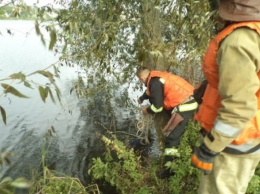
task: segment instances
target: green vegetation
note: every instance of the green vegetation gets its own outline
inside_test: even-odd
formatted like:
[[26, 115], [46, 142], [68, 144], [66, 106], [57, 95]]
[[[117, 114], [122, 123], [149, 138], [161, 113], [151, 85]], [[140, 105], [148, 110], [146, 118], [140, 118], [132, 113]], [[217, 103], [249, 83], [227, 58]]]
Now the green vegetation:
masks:
[[[126, 194], [154, 194], [161, 193], [192, 194], [196, 193], [201, 175], [201, 171], [191, 166], [191, 159], [192, 149], [200, 142], [200, 136], [199, 132], [200, 126], [194, 122], [190, 122], [184, 135], [180, 147], [180, 157], [176, 157], [175, 161], [165, 164], [175, 172], [175, 175], [169, 178], [169, 180], [162, 180], [157, 178], [156, 174], [162, 167], [161, 160], [147, 157], [142, 157], [141, 155], [130, 150], [119, 140], [116, 137], [112, 138], [108, 138], [102, 135], [100, 135], [101, 140], [105, 142], [107, 150], [103, 158], [98, 157], [93, 159], [94, 162], [92, 168], [87, 172], [91, 174], [95, 180], [102, 180], [107, 182], [116, 187], [119, 193]], [[260, 165], [248, 188], [247, 194], [257, 194], [260, 190]]]
[[[83, 186], [79, 179], [67, 176], [59, 172], [52, 171], [46, 168], [43, 161], [42, 173], [34, 173], [34, 180], [29, 181], [22, 178], [15, 180], [8, 178], [5, 179], [0, 182], [0, 189], [1, 193], [12, 194], [16, 188], [29, 189], [29, 194], [36, 194], [34, 193], [45, 194], [72, 193], [83, 194], [101, 194], [100, 183], [107, 183], [116, 189], [117, 193], [128, 194], [156, 194], [161, 192], [166, 193], [174, 193], [179, 194], [183, 193], [188, 194], [195, 194], [198, 187], [201, 171], [191, 166], [191, 155], [193, 147], [198, 143], [200, 137], [199, 132], [200, 126], [194, 122], [190, 122], [184, 135], [180, 147], [180, 156], [175, 158], [174, 162], [170, 162], [165, 164], [175, 172], [175, 175], [166, 180], [158, 179], [156, 175], [157, 173], [162, 167], [160, 158], [152, 158], [148, 156], [143, 157], [142, 153], [137, 153], [126, 147], [124, 143], [115, 136], [108, 137], [100, 134], [97, 134], [101, 141], [105, 142], [106, 148], [106, 152], [98, 157], [93, 159], [93, 164], [91, 168], [86, 171], [92, 178], [92, 184]], [[247, 194], [257, 194], [260, 190], [260, 165], [250, 184], [247, 191]], [[0, 160], [0, 161], [7, 160], [7, 155]]]
[[198, 126], [191, 122], [183, 138], [180, 149], [180, 157], [177, 157], [174, 162], [170, 162], [166, 165], [173, 170], [176, 174], [169, 179], [169, 181], [157, 178], [157, 174], [162, 167], [160, 158], [143, 157], [132, 150], [127, 149], [123, 143], [117, 139], [109, 139], [105, 136], [101, 136], [101, 140], [105, 142], [107, 149], [104, 159], [98, 158], [93, 159], [94, 163], [93, 167], [88, 172], [92, 173], [94, 178], [98, 180], [101, 179], [105, 180], [118, 189], [119, 193], [125, 194], [134, 193], [145, 194], [168, 193], [184, 193], [191, 194], [196, 193], [196, 189], [198, 185], [198, 177], [200, 173], [196, 168], [191, 167], [191, 157], [190, 157], [192, 149], [199, 137]]
[[[21, 177], [14, 180], [12, 178], [8, 177], [4, 178], [0, 177], [0, 193], [3, 194], [11, 194], [15, 193], [15, 189], [19, 188], [23, 189], [25, 188], [29, 188], [31, 184], [29, 181]], [[0, 154], [0, 167], [1, 169], [4, 165], [8, 165], [11, 163], [10, 158], [12, 157], [13, 153], [5, 151], [1, 151]]]
[[21, 5], [14, 6], [12, 5], [5, 5], [7, 6], [0, 7], [0, 20], [18, 20], [16, 19], [23, 20], [35, 20], [37, 17], [37, 9], [26, 5], [21, 4]]
[[32, 194], [36, 193], [47, 194], [51, 193], [55, 194], [62, 193], [71, 193], [71, 194], [75, 193], [79, 194], [100, 193], [99, 190], [98, 186], [94, 184], [92, 185], [87, 186], [87, 187], [83, 186], [79, 179], [71, 177], [69, 177], [65, 175], [61, 175], [59, 176], [57, 172], [53, 172], [46, 168], [44, 168], [44, 176], [35, 181], [33, 186], [31, 190], [30, 188], [30, 193]]

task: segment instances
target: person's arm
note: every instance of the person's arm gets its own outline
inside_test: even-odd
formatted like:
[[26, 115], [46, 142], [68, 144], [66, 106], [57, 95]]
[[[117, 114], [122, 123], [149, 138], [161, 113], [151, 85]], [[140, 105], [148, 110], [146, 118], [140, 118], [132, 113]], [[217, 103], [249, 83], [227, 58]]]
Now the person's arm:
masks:
[[148, 113], [153, 114], [155, 114], [161, 112], [163, 110], [164, 100], [164, 84], [159, 80], [162, 78], [156, 77], [154, 78], [152, 78], [150, 82], [150, 95], [149, 99], [151, 104], [151, 106], [146, 109]]
[[144, 102], [142, 101], [149, 99], [149, 96], [146, 91], [145, 91], [142, 96], [141, 95], [138, 99], [138, 103], [141, 104]]

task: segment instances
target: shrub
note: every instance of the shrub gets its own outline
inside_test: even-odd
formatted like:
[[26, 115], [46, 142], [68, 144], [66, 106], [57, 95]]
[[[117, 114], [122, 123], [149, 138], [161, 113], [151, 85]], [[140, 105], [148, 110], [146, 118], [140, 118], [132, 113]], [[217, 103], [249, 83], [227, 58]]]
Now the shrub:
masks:
[[176, 174], [169, 179], [169, 181], [158, 179], [156, 173], [160, 168], [160, 160], [153, 158], [142, 158], [142, 155], [138, 154], [131, 149], [127, 148], [124, 144], [114, 136], [110, 139], [103, 135], [99, 135], [106, 145], [107, 150], [104, 154], [104, 157], [93, 158], [93, 165], [89, 172], [95, 180], [103, 180], [109, 183], [113, 186], [115, 186], [119, 193], [126, 194], [136, 194], [177, 193], [194, 193], [197, 187], [199, 171], [191, 166], [191, 154], [192, 148], [195, 144], [199, 136], [196, 124], [192, 122], [189, 125], [187, 131], [184, 136], [180, 148], [180, 157], [173, 162], [167, 163], [168, 167], [173, 169]]
[[47, 168], [45, 166], [44, 171], [44, 176], [35, 181], [34, 186], [30, 191], [31, 194], [37, 193], [40, 194], [52, 194], [65, 193], [70, 194], [68, 193], [75, 194], [73, 193], [81, 194], [100, 193], [97, 185], [91, 185], [87, 187], [84, 187], [81, 183], [79, 179], [63, 175], [64, 176], [59, 176], [54, 173], [56, 172], [51, 171]]

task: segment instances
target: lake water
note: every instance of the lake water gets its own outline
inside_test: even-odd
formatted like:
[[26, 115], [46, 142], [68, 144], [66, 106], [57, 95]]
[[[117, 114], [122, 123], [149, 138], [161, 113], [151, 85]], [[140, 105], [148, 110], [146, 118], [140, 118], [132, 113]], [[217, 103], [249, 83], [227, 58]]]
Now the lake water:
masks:
[[[77, 103], [79, 102], [75, 96], [69, 94], [69, 90], [72, 82], [76, 80], [79, 69], [70, 67], [60, 67], [61, 74], [61, 78], [56, 80], [62, 94], [62, 106], [59, 103], [55, 104], [48, 98], [45, 104], [41, 99], [37, 87], [32, 85], [35, 89], [33, 90], [26, 87], [22, 84], [17, 84], [19, 81], [0, 81], [0, 83], [8, 83], [30, 98], [26, 99], [16, 97], [10, 94], [4, 96], [2, 88], [0, 90], [0, 105], [5, 109], [7, 117], [7, 122], [6, 126], [0, 119], [0, 147], [10, 149], [21, 136], [23, 131], [32, 130], [40, 135], [44, 134], [52, 126], [55, 128], [58, 135], [63, 138], [70, 137], [70, 126], [75, 126], [80, 113]], [[41, 70], [58, 61], [58, 57], [45, 46], [41, 42], [40, 38], [35, 34], [34, 27], [34, 23], [31, 21], [0, 21], [0, 30], [2, 34], [0, 37], [0, 80], [6, 78], [10, 75], [16, 73], [21, 72], [27, 75], [37, 70]], [[40, 75], [29, 76], [28, 79], [43, 84], [47, 79]], [[6, 33], [6, 29], [12, 30], [12, 35]], [[53, 71], [52, 67], [49, 71]]]
[[[107, 102], [101, 101], [106, 97], [98, 96], [95, 103], [94, 110], [87, 107], [87, 99], [78, 99], [75, 94], [70, 94], [70, 90], [79, 75], [83, 73], [80, 68], [76, 66], [72, 67], [63, 66], [59, 68], [60, 72], [60, 79], [56, 78], [56, 82], [61, 91], [61, 104], [57, 103], [55, 104], [48, 98], [45, 103], [41, 99], [40, 95], [37, 88], [39, 83], [44, 85], [48, 80], [41, 75], [35, 75], [27, 77], [34, 89], [27, 88], [16, 80], [5, 80], [12, 74], [21, 72], [26, 75], [38, 70], [44, 69], [58, 61], [59, 57], [52, 52], [48, 50], [48, 45], [44, 46], [34, 30], [34, 22], [30, 21], [0, 21], [0, 84], [5, 83], [11, 85], [30, 98], [20, 98], [12, 95], [3, 93], [3, 88], [0, 87], [0, 105], [5, 109], [7, 117], [7, 124], [5, 125], [0, 116], [0, 150], [15, 153], [11, 160], [11, 165], [0, 168], [0, 175], [15, 178], [22, 176], [27, 178], [31, 178], [31, 174], [33, 169], [41, 170], [42, 157], [44, 154], [47, 167], [75, 177], [79, 177], [83, 182], [87, 174], [85, 168], [92, 157], [96, 156], [103, 147], [99, 140], [96, 137], [96, 132], [104, 133], [104, 127], [96, 123], [97, 118], [103, 125], [102, 121], [114, 123], [118, 129], [124, 129], [134, 128], [136, 116], [130, 109], [122, 106], [118, 106], [116, 102], [111, 102], [110, 106], [114, 108], [113, 116], [104, 111], [108, 107]], [[133, 96], [132, 100], [136, 102], [137, 96], [142, 93], [133, 91], [128, 84], [128, 93]], [[50, 128], [55, 128], [55, 132], [46, 140]], [[114, 92], [120, 95], [126, 91], [119, 88]], [[7, 29], [11, 31], [11, 35], [7, 33]], [[122, 97], [116, 99], [126, 101]], [[46, 38], [48, 41], [48, 34]]]
[[[127, 132], [132, 129], [134, 129], [138, 115], [138, 107], [136, 101], [137, 97], [141, 95], [142, 91], [137, 91], [133, 89], [135, 83], [131, 83], [125, 86], [119, 86], [113, 92], [114, 98], [109, 102], [105, 101], [107, 94], [97, 95], [94, 100], [94, 108], [88, 108], [88, 99], [78, 99], [74, 93], [70, 94], [70, 90], [79, 75], [85, 73], [77, 66], [72, 67], [64, 66], [59, 67], [61, 77], [56, 79], [57, 85], [61, 91], [61, 103], [54, 104], [49, 97], [45, 103], [42, 101], [37, 87], [48, 82], [46, 78], [39, 74], [27, 77], [34, 89], [27, 88], [16, 80], [10, 80], [6, 79], [12, 74], [21, 72], [26, 75], [28, 75], [35, 71], [44, 69], [59, 60], [59, 56], [48, 50], [48, 45], [44, 46], [34, 30], [34, 22], [30, 21], [0, 21], [0, 84], [5, 83], [11, 85], [30, 98], [20, 98], [10, 94], [4, 94], [0, 85], [0, 105], [5, 109], [7, 117], [7, 124], [5, 125], [0, 116], [0, 151], [7, 151], [15, 154], [11, 158], [11, 165], [6, 165], [0, 168], [0, 178], [7, 176], [14, 179], [22, 176], [30, 179], [33, 170], [41, 171], [42, 156], [44, 156], [46, 165], [49, 169], [54, 169], [67, 175], [80, 178], [83, 183], [87, 184], [88, 180], [87, 169], [92, 159], [100, 154], [104, 147], [96, 136], [96, 132], [105, 133], [106, 129], [101, 125], [105, 124], [120, 131]], [[130, 108], [122, 105], [128, 96], [134, 106]], [[108, 107], [112, 107], [113, 113], [111, 114], [105, 111]], [[50, 130], [53, 126], [54, 130], [50, 135]], [[11, 31], [11, 35], [7, 33], [7, 29]], [[48, 40], [48, 34], [46, 34], [46, 40]], [[52, 67], [49, 71], [53, 72]], [[96, 121], [100, 121], [99, 125]]]
[[[27, 88], [16, 80], [4, 80], [12, 74], [21, 72], [27, 75], [37, 70], [43, 69], [58, 61], [59, 57], [52, 52], [48, 50], [48, 47], [43, 45], [34, 30], [34, 22], [30, 21], [0, 21], [0, 60], [0, 83], [10, 84], [29, 98], [21, 98], [8, 94], [3, 94], [3, 88], [0, 88], [0, 105], [5, 109], [7, 117], [7, 124], [5, 125], [0, 116], [0, 150], [11, 152], [15, 155], [10, 158], [11, 164], [0, 168], [0, 175], [4, 176], [8, 176], [14, 179], [22, 176], [30, 179], [32, 171], [41, 169], [42, 156], [45, 152], [46, 164], [50, 169], [54, 169], [75, 177], [80, 177], [79, 172], [83, 173], [81, 166], [82, 160], [91, 150], [95, 141], [92, 121], [88, 119], [87, 114], [82, 114], [82, 107], [86, 106], [84, 100], [79, 100], [74, 94], [70, 94], [70, 89], [81, 71], [79, 67], [68, 67], [64, 66], [60, 67], [60, 79], [56, 78], [56, 82], [61, 91], [61, 103], [54, 104], [48, 97], [45, 103], [42, 101], [37, 88], [39, 83], [44, 85], [48, 80], [44, 77], [40, 75], [35, 75], [27, 77], [34, 89]], [[56, 130], [47, 141], [46, 139], [48, 132], [51, 127]], [[7, 33], [7, 29], [14, 33], [11, 35]], [[53, 73], [53, 67], [49, 70]]]

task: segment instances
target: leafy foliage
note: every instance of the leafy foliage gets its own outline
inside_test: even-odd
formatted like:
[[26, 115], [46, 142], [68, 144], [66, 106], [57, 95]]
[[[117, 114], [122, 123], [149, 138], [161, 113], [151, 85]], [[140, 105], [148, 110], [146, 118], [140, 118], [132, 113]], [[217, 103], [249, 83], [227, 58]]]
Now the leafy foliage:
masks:
[[[152, 68], [157, 69], [169, 70], [187, 79], [194, 84], [199, 83], [202, 76], [200, 69], [201, 57], [209, 40], [214, 33], [216, 28], [216, 23], [213, 19], [216, 12], [211, 10], [208, 0], [198, 1], [184, 0], [186, 1], [171, 1], [165, 0], [161, 1], [139, 0], [138, 1], [128, 0], [120, 3], [116, 0], [103, 0], [99, 1], [93, 0], [86, 1], [74, 0], [63, 9], [55, 9], [51, 6], [33, 7], [32, 10], [37, 12], [37, 18], [35, 22], [35, 30], [44, 44], [47, 43], [41, 31], [42, 27], [48, 31], [50, 36], [49, 49], [64, 54], [60, 59], [61, 64], [71, 65], [78, 64], [85, 70], [87, 75], [85, 83], [85, 87], [77, 87], [77, 93], [86, 96], [89, 94], [85, 91], [93, 84], [99, 86], [101, 82], [103, 86], [107, 86], [113, 82], [121, 83], [132, 82], [136, 67], [143, 64]], [[27, 11], [28, 7], [19, 1], [10, 1], [10, 6], [12, 5], [16, 9], [9, 9], [9, 6], [4, 6], [0, 8], [6, 16]], [[48, 95], [54, 99], [51, 91], [49, 87], [42, 86], [38, 87], [42, 100], [45, 101]], [[18, 73], [14, 79], [26, 79], [22, 73]], [[23, 80], [25, 86], [32, 86], [28, 81]], [[60, 5], [64, 4], [63, 0], [53, 2]], [[52, 76], [45, 71], [45, 75], [50, 79]], [[59, 94], [59, 92], [56, 87], [56, 93]], [[36, 73], [43, 73], [41, 70]]]
[[[57, 103], [56, 102], [55, 98], [57, 98], [59, 102], [61, 102], [60, 97], [61, 93], [60, 90], [56, 84], [55, 79], [55, 77], [59, 77], [59, 72], [55, 64], [53, 64], [51, 65], [45, 69], [34, 72], [27, 75], [26, 75], [21, 72], [12, 74], [7, 78], [0, 79], [0, 83], [3, 89], [1, 96], [8, 94], [10, 94], [20, 98], [29, 98], [29, 97], [21, 92], [13, 86], [11, 85], [18, 79], [19, 83], [23, 83], [25, 87], [32, 89], [34, 89], [34, 87], [38, 87], [39, 93], [43, 102], [45, 102], [49, 95], [53, 103]], [[43, 83], [37, 83], [34, 79], [30, 80], [29, 81], [29, 77], [31, 77], [36, 74], [38, 74], [48, 79], [47, 84], [46, 82], [44, 86]], [[5, 124], [7, 124], [7, 119], [6, 112], [3, 106], [0, 106], [0, 108], [2, 119]], [[52, 68], [50, 67], [54, 67], [54, 73], [52, 73], [46, 69]], [[9, 81], [9, 83], [11, 79], [12, 80], [11, 84], [4, 83], [5, 80], [5, 82]], [[56, 96], [54, 96], [53, 91], [54, 90], [56, 94]]]
[[10, 85], [3, 83], [1, 84], [4, 89], [4, 93], [10, 93], [18, 97], [23, 98], [29, 98], [23, 94]]
[[260, 163], [259, 163], [254, 175], [251, 180], [247, 189], [247, 194], [258, 194], [260, 191]]
[[[194, 83], [199, 82], [200, 76], [199, 70], [202, 56], [210, 38], [214, 35], [216, 22], [212, 19], [217, 11], [211, 11], [207, 0], [199, 1], [158, 1], [142, 0], [136, 1], [130, 0], [119, 3], [117, 0], [103, 1], [97, 1], [93, 0], [85, 1], [73, 0], [67, 9], [62, 9], [56, 10], [44, 7], [39, 9], [36, 25], [37, 35], [42, 36], [38, 26], [43, 25], [50, 33], [51, 43], [49, 47], [50, 49], [54, 48], [55, 42], [59, 49], [59, 42], [63, 43], [59, 50], [64, 53], [65, 64], [71, 64], [76, 63], [82, 66], [88, 72], [95, 76], [96, 80], [101, 81], [103, 77], [113, 77], [120, 82], [124, 82], [131, 78], [132, 73], [136, 66], [143, 64], [156, 69], [167, 69], [187, 78]], [[56, 17], [51, 24], [46, 24], [45, 14], [55, 13]]]
[[21, 19], [25, 20], [34, 18], [35, 19], [37, 14], [37, 10], [35, 9], [33, 9], [29, 6], [25, 4], [21, 1], [15, 0], [17, 1], [10, 1], [9, 4], [7, 0], [6, 2], [1, 4], [0, 9], [0, 19]]
[[84, 186], [78, 178], [75, 178], [54, 170], [50, 170], [47, 166], [46, 161], [47, 154], [49, 149], [48, 140], [52, 140], [52, 137], [55, 136], [55, 132], [53, 127], [50, 128], [46, 134], [43, 139], [42, 155], [42, 159], [41, 166], [42, 164], [42, 169], [33, 169], [33, 183], [31, 187], [28, 191], [31, 194], [39, 193], [40, 194], [48, 194], [53, 193], [53, 194], [64, 193], [91, 194], [100, 194], [99, 190], [98, 185], [94, 184]]
[[1, 113], [3, 121], [6, 125], [7, 122], [7, 119], [5, 110], [1, 105], [0, 107]]
[[198, 192], [195, 190], [197, 190], [201, 173], [198, 169], [192, 167], [191, 164], [191, 154], [194, 147], [199, 141], [200, 137], [200, 135], [199, 131], [200, 127], [197, 123], [193, 122], [190, 122], [183, 137], [182, 136], [181, 144], [179, 149], [180, 157], [177, 158], [167, 166], [170, 168], [175, 172], [175, 176], [171, 178], [168, 184], [170, 192], [173, 193], [183, 193], [192, 194]]
[[63, 175], [63, 176], [56, 175], [56, 174], [45, 167], [44, 170], [44, 176], [39, 179], [40, 180], [35, 181], [33, 189], [30, 190], [30, 193], [34, 194], [35, 193], [43, 194], [56, 193], [70, 193], [85, 194], [96, 193], [96, 194], [100, 193], [97, 185], [91, 185], [87, 187], [83, 186], [79, 179]]
[[101, 140], [105, 142], [107, 149], [104, 158], [93, 158], [93, 165], [89, 172], [97, 181], [101, 179], [108, 182], [112, 185], [116, 187], [119, 193], [167, 193], [194, 193], [198, 185], [198, 175], [201, 173], [196, 169], [190, 166], [191, 162], [190, 156], [192, 148], [197, 140], [198, 136], [197, 126], [193, 123], [191, 123], [184, 136], [180, 150], [181, 156], [168, 165], [168, 167], [174, 169], [175, 175], [170, 178], [169, 182], [157, 178], [156, 174], [160, 169], [160, 159], [144, 158], [125, 146], [121, 141], [114, 137], [115, 138], [110, 139], [102, 135], [100, 135]]
[[93, 158], [93, 165], [89, 172], [96, 180], [100, 179], [104, 180], [108, 182], [113, 186], [115, 186], [117, 190], [121, 193], [153, 193], [153, 191], [157, 189], [158, 183], [150, 177], [150, 171], [149, 167], [146, 168], [141, 165], [141, 158], [136, 155], [132, 150], [128, 150], [123, 143], [116, 139], [111, 140], [106, 137], [101, 135], [101, 139], [106, 143], [107, 147], [107, 152], [105, 153], [105, 157], [104, 161], [100, 158]]
[[[26, 179], [21, 177], [14, 180], [12, 178], [8, 177], [2, 178], [0, 175], [0, 193], [3, 194], [13, 194], [17, 188], [22, 189], [26, 189], [30, 187], [31, 185], [30, 181], [29, 181]], [[1, 151], [0, 154], [0, 165], [1, 169], [4, 165], [9, 165], [11, 164], [11, 160], [10, 159], [13, 155], [13, 153], [5, 151]]]
[[12, 194], [16, 192], [14, 191], [18, 188], [22, 189], [29, 188], [30, 184], [29, 181], [23, 178], [18, 178], [14, 180], [9, 177], [5, 178], [0, 182], [0, 193], [5, 194]]
[[[105, 153], [104, 157], [93, 158], [93, 165], [88, 173], [96, 180], [102, 180], [109, 183], [113, 186], [115, 186], [119, 193], [125, 194], [138, 193], [142, 194], [161, 193], [173, 193], [180, 194], [178, 193], [192, 194], [197, 192], [201, 171], [191, 166], [191, 156], [192, 150], [200, 141], [199, 124], [194, 122], [190, 122], [182, 139], [179, 150], [180, 156], [175, 158], [173, 162], [166, 163], [165, 165], [176, 173], [167, 180], [158, 179], [156, 175], [161, 168], [161, 160], [158, 158], [150, 158], [146, 156], [143, 156], [126, 147], [123, 142], [122, 142], [115, 137], [110, 138], [99, 134], [100, 139], [105, 142], [107, 150]], [[260, 179], [257, 170], [256, 173], [251, 181], [246, 194], [255, 194], [259, 192], [259, 183]]]

